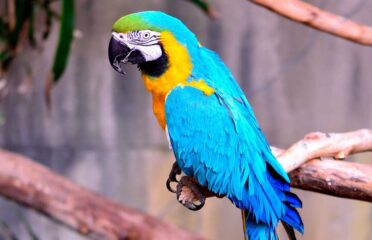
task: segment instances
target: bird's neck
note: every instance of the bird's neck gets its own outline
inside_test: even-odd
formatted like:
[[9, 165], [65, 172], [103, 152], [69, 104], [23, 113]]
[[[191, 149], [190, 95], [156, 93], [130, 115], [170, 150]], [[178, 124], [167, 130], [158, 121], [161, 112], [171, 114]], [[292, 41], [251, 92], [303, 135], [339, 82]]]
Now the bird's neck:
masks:
[[142, 72], [142, 76], [147, 90], [152, 93], [153, 101], [153, 111], [161, 127], [165, 129], [166, 125], [165, 106], [166, 96], [177, 86], [191, 86], [202, 91], [207, 95], [211, 95], [214, 91], [214, 89], [207, 85], [205, 81], [201, 79], [193, 79], [192, 72], [193, 65], [188, 51], [184, 45], [178, 42], [172, 34], [168, 32], [161, 33], [161, 43], [165, 57], [147, 65], [139, 66]]
[[166, 125], [165, 118], [165, 111], [164, 106], [166, 97], [171, 90], [178, 85], [182, 84], [186, 84], [191, 75], [192, 67], [191, 59], [185, 46], [178, 42], [172, 34], [168, 32], [161, 33], [161, 43], [164, 53], [162, 57], [152, 62], [145, 64], [139, 65], [146, 88], [153, 95], [153, 111], [159, 123], [164, 130]]

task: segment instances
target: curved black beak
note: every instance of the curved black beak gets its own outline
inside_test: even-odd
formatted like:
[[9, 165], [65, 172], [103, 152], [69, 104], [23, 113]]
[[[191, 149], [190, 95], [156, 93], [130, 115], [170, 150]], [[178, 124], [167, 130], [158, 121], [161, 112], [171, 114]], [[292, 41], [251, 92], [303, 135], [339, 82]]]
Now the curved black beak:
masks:
[[117, 40], [113, 37], [111, 37], [108, 49], [108, 54], [110, 63], [113, 68], [118, 72], [122, 74], [125, 74], [121, 66], [121, 63], [125, 63], [127, 56], [131, 51], [131, 49], [123, 43]]
[[129, 63], [136, 64], [140, 64], [146, 62], [146, 58], [143, 55], [139, 50], [129, 48], [126, 44], [116, 39], [114, 38], [116, 37], [111, 37], [108, 50], [108, 54], [110, 63], [113, 68], [118, 72], [122, 74], [126, 74], [125, 73], [122, 67], [122, 64]]

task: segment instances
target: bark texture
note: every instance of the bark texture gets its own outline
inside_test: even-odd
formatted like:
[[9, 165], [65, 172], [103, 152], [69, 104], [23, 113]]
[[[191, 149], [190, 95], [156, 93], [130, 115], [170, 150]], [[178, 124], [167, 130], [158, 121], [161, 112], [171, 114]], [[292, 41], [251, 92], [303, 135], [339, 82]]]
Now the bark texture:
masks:
[[327, 11], [321, 9], [303, 1], [295, 0], [282, 0], [278, 1], [268, 0], [249, 0], [252, 2], [268, 9], [289, 19], [309, 26], [319, 30], [360, 44], [372, 46], [372, 28], [368, 26], [361, 24], [355, 22]]
[[339, 197], [354, 199], [372, 202], [372, 165], [368, 164], [353, 163], [334, 160], [313, 160], [302, 165], [290, 173], [289, 175], [291, 179], [291, 186], [305, 190], [313, 191]]
[[0, 160], [1, 164], [0, 173], [0, 194], [23, 205], [27, 206], [56, 220], [92, 239], [108, 239], [112, 240], [131, 239], [141, 239], [145, 240], [150, 239], [201, 239], [201, 238], [186, 231], [177, 228], [160, 220], [112, 201], [75, 184], [60, 176], [37, 163], [20, 155], [9, 152], [4, 150], [0, 150]]

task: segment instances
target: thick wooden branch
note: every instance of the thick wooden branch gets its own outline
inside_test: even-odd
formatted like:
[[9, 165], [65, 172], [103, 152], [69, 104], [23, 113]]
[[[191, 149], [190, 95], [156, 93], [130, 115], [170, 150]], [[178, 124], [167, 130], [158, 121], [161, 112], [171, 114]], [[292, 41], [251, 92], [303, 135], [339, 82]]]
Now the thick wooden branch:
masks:
[[121, 205], [81, 187], [54, 173], [41, 165], [26, 158], [20, 155], [0, 150], [0, 194], [23, 205], [27, 206], [54, 219], [83, 234], [89, 236], [90, 239], [182, 239], [200, 239], [200, 238], [186, 231], [177, 228], [160, 220], [140, 212]]
[[372, 165], [332, 160], [311, 160], [318, 158], [332, 157], [336, 159], [345, 159], [349, 154], [370, 151], [372, 151], [372, 130], [366, 129], [361, 130], [344, 133], [324, 133], [316, 132], [308, 134], [301, 140], [294, 144], [287, 150], [280, 149], [272, 147], [273, 152], [286, 171], [290, 173], [291, 185], [297, 188], [323, 193], [330, 195], [346, 198], [362, 200], [372, 202]]
[[372, 28], [368, 26], [357, 23], [350, 20], [329, 12], [323, 10], [308, 3], [298, 0], [250, 0], [251, 2], [264, 7], [276, 13], [296, 22], [298, 22], [327, 33], [361, 44], [372, 46]]
[[344, 133], [324, 133], [316, 132], [308, 134], [301, 140], [294, 144], [287, 150], [272, 147], [273, 153], [286, 171], [290, 172], [291, 184], [294, 187], [340, 197], [360, 200], [372, 202], [372, 165], [332, 160], [319, 160], [319, 158], [331, 157], [337, 159], [345, 159], [349, 154], [370, 151], [372, 151], [372, 130], [368, 129], [360, 129], [362, 130]]
[[366, 164], [355, 163], [333, 160], [313, 160], [302, 165], [298, 168], [290, 173], [291, 183], [292, 186], [300, 189], [313, 191], [339, 197], [355, 199], [372, 202], [372, 165]]

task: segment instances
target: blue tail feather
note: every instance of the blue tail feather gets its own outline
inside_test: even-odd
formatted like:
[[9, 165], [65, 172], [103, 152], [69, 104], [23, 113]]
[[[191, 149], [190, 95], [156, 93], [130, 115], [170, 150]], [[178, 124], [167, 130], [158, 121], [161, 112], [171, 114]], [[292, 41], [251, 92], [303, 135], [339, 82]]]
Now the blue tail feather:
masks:
[[295, 208], [289, 206], [287, 209], [286, 213], [282, 218], [281, 220], [297, 230], [301, 233], [302, 233], [303, 235], [304, 229], [303, 223], [300, 216], [298, 212]]
[[267, 224], [261, 222], [257, 222], [249, 213], [248, 211], [245, 211], [246, 235], [246, 239], [253, 240], [278, 240], [278, 237], [274, 227]]
[[289, 192], [285, 192], [285, 196], [286, 198], [285, 202], [289, 204], [291, 207], [296, 208], [300, 208], [302, 207], [302, 203], [301, 201], [296, 194], [293, 193], [288, 191]]
[[299, 214], [296, 208], [301, 208], [302, 204], [301, 200], [297, 197], [298, 196], [290, 191], [289, 183], [286, 182], [284, 178], [279, 175], [268, 165], [267, 172], [267, 176], [270, 182], [275, 188], [277, 193], [280, 197], [286, 208], [285, 214], [282, 216], [281, 220], [290, 226], [297, 230], [303, 234], [304, 230], [303, 223]]

